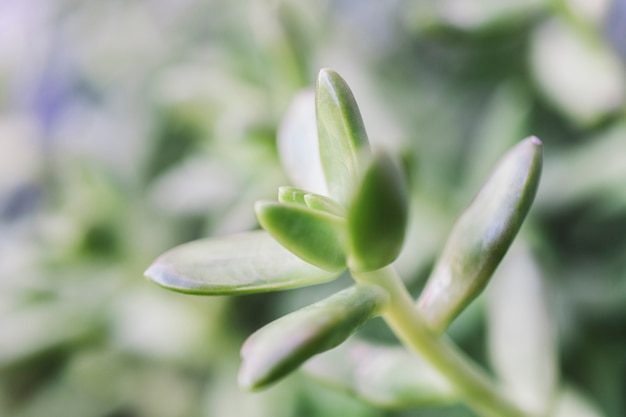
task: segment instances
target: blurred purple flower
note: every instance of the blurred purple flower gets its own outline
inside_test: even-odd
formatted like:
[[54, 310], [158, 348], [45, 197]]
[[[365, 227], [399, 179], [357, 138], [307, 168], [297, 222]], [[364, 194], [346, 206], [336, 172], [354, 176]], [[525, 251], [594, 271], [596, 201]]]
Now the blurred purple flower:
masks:
[[613, 0], [606, 17], [605, 24], [605, 31], [608, 38], [611, 43], [624, 60], [626, 60], [626, 0]]
[[74, 97], [76, 88], [76, 83], [72, 73], [65, 62], [61, 62], [57, 59], [53, 59], [53, 62], [43, 69], [33, 84], [30, 101], [32, 110], [44, 133], [50, 133], [62, 118], [65, 111]]

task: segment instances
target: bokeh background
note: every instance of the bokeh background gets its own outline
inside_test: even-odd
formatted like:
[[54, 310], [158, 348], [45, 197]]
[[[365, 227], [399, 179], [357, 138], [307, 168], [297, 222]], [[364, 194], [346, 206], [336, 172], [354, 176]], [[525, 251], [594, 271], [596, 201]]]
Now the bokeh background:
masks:
[[[276, 134], [293, 98], [301, 89], [313, 86], [318, 69], [329, 66], [341, 73], [355, 91], [371, 141], [402, 152], [411, 172], [413, 231], [398, 266], [408, 284], [419, 290], [449, 228], [499, 156], [514, 143], [533, 133], [545, 143], [544, 177], [522, 238], [532, 246], [533, 262], [548, 290], [546, 298], [557, 342], [561, 379], [581, 392], [606, 417], [626, 416], [626, 0], [394, 0], [390, 1], [208, 0], [1, 0], [0, 5], [0, 415], [15, 417], [282, 417], [474, 416], [462, 406], [387, 411], [314, 382], [300, 373], [261, 394], [242, 393], [235, 384], [241, 343], [249, 333], [272, 319], [334, 291], [345, 282], [269, 295], [205, 298], [169, 293], [142, 279], [144, 269], [163, 251], [191, 239], [257, 228], [251, 204], [257, 199], [275, 199], [276, 187], [289, 183], [277, 157]], [[450, 335], [476, 360], [490, 368], [484, 302], [480, 301], [451, 328]], [[390, 338], [375, 326], [368, 333], [371, 337]]]

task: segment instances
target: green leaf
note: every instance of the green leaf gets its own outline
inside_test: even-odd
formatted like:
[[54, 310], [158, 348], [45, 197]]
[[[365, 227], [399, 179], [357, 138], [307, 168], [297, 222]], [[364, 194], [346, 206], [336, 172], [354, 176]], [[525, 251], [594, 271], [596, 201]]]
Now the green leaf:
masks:
[[326, 299], [287, 315], [263, 327], [248, 338], [241, 350], [243, 361], [239, 375], [240, 386], [249, 389], [257, 389], [265, 387], [290, 373], [312, 356], [336, 347], [343, 342], [368, 320], [379, 312], [388, 298], [387, 294], [379, 287], [372, 285], [363, 285], [359, 284], [344, 290]]
[[345, 222], [339, 217], [298, 205], [261, 201], [256, 203], [255, 208], [258, 220], [262, 227], [266, 230], [280, 243], [286, 248], [305, 261], [327, 271], [337, 272], [346, 268], [344, 249]]
[[523, 244], [515, 242], [495, 274], [493, 281], [486, 292], [489, 357], [494, 370], [505, 389], [518, 404], [534, 415], [546, 415], [553, 405], [558, 383], [558, 364], [555, 327], [542, 274], [530, 250]]
[[102, 327], [98, 315], [97, 307], [75, 300], [68, 302], [64, 299], [29, 304], [15, 310], [4, 312], [0, 318], [0, 370], [4, 370], [21, 364], [52, 351], [62, 349], [69, 349], [72, 345], [81, 343], [102, 331]]
[[289, 186], [279, 187], [278, 199], [280, 203], [289, 203], [293, 204], [304, 205], [314, 210], [322, 211], [336, 216], [343, 217], [345, 216], [345, 210], [341, 205], [331, 198], [319, 194], [311, 193], [301, 189]]
[[347, 204], [359, 175], [358, 161], [361, 150], [369, 147], [366, 131], [357, 105], [353, 95], [346, 82], [334, 71], [327, 69], [322, 69], [318, 76], [315, 102], [319, 142], [319, 151], [326, 182], [330, 196], [343, 204]]
[[340, 217], [345, 217], [345, 209], [338, 203], [334, 200], [328, 197], [322, 195], [309, 193], [304, 196], [305, 204], [311, 209], [323, 211]]
[[291, 203], [296, 204], [305, 205], [305, 196], [307, 192], [298, 188], [287, 186], [279, 187], [278, 198], [279, 202], [284, 203]]
[[470, 205], [460, 217], [452, 229], [442, 253], [418, 301], [418, 307], [427, 322], [434, 331], [443, 332], [447, 326], [483, 289], [517, 233], [534, 199], [540, 178], [542, 162], [542, 145], [539, 139], [531, 137], [518, 144], [503, 157]]
[[604, 417], [604, 415], [597, 406], [575, 389], [569, 386], [565, 386], [559, 394], [554, 403], [553, 410], [550, 416], [553, 417]]
[[319, 381], [341, 391], [347, 392], [374, 406], [388, 408], [402, 408], [441, 405], [455, 402], [458, 398], [448, 381], [437, 372], [427, 361], [402, 347], [380, 346], [352, 338], [337, 348], [313, 358], [303, 366], [305, 372]]
[[303, 261], [274, 240], [268, 233], [260, 231], [230, 236], [199, 240], [181, 245], [172, 249], [161, 256], [146, 270], [145, 275], [159, 285], [172, 290], [185, 293], [211, 295], [241, 294], [282, 290], [326, 282], [335, 278], [340, 274], [324, 271]]
[[402, 249], [408, 218], [408, 200], [407, 185], [401, 168], [386, 154], [382, 153], [376, 155], [369, 166], [351, 203], [348, 212], [348, 230], [351, 267], [358, 271], [370, 271], [382, 268], [394, 261]]

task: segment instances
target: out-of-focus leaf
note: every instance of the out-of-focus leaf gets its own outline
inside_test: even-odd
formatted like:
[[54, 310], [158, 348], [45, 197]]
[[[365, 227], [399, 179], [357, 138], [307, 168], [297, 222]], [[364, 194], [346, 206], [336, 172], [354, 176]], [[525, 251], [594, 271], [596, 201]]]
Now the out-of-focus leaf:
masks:
[[319, 149], [323, 171], [330, 196], [343, 204], [347, 204], [359, 176], [359, 156], [363, 148], [369, 147], [366, 131], [355, 99], [349, 87], [343, 78], [333, 71], [328, 69], [322, 69], [318, 76], [315, 102], [319, 140]]
[[446, 235], [449, 231], [450, 214], [448, 210], [430, 197], [426, 191], [423, 190], [411, 199], [409, 219], [403, 249], [393, 265], [403, 279], [417, 278], [419, 273], [432, 264], [445, 240]]
[[[199, 310], [193, 300], [183, 297], [172, 297], [170, 293], [156, 288], [150, 288], [154, 291], [129, 290], [117, 297], [112, 309], [110, 329], [111, 338], [115, 340], [116, 346], [127, 352], [131, 352], [136, 355], [157, 360], [173, 362], [178, 361], [185, 361], [190, 364], [195, 358], [195, 354], [205, 341], [215, 335], [215, 329], [219, 324], [213, 320], [207, 323], [204, 315], [219, 316], [219, 306], [225, 302], [224, 298], [213, 300], [207, 304], [207, 308]], [[202, 363], [207, 364], [206, 359], [202, 357]]]
[[324, 270], [337, 272], [346, 268], [344, 248], [345, 221], [339, 217], [294, 204], [286, 204], [260, 201], [256, 203], [255, 210], [260, 224], [267, 231], [281, 244], [300, 258]]
[[57, 348], [66, 348], [93, 334], [98, 328], [95, 313], [89, 310], [88, 306], [76, 303], [46, 302], [29, 305], [18, 310], [4, 314], [0, 320], [0, 369], [15, 365], [36, 356]]
[[355, 285], [324, 300], [282, 317], [259, 330], [249, 337], [242, 348], [243, 363], [239, 375], [240, 386], [250, 389], [257, 389], [265, 387], [290, 373], [312, 356], [335, 347], [344, 341], [368, 320], [378, 313], [387, 299], [387, 294], [377, 286], [367, 285]]
[[305, 205], [305, 196], [307, 192], [298, 188], [288, 186], [279, 187], [278, 200], [282, 203], [289, 203]]
[[260, 231], [219, 238], [203, 239], [178, 246], [159, 257], [146, 271], [145, 275], [159, 285], [172, 290], [186, 293], [212, 295], [253, 293], [287, 289], [326, 282], [337, 277], [339, 273], [331, 273], [320, 269], [303, 261], [274, 240], [268, 233]]
[[360, 271], [369, 271], [382, 268], [394, 261], [402, 249], [408, 218], [408, 196], [407, 185], [401, 169], [391, 158], [383, 153], [374, 156], [349, 207], [348, 216], [348, 230], [350, 254], [350, 266]]
[[622, 108], [626, 99], [626, 73], [617, 56], [602, 42], [591, 42], [563, 23], [554, 20], [545, 23], [537, 29], [532, 39], [530, 60], [535, 79], [546, 96], [567, 116], [577, 123], [587, 125], [595, 123], [608, 114]]
[[306, 205], [312, 209], [317, 210], [323, 211], [337, 216], [344, 217], [345, 215], [345, 209], [338, 203], [334, 200], [328, 197], [322, 195], [316, 194], [306, 194], [304, 198]]
[[[599, 200], [626, 199], [626, 189], [623, 182], [626, 177], [626, 165], [619, 155], [626, 155], [626, 123], [621, 122], [612, 126], [598, 134], [588, 138], [578, 146], [559, 153], [546, 160], [542, 183], [537, 200], [538, 204], [550, 209], [557, 209], [578, 204], [587, 199]], [[626, 205], [621, 203], [622, 210]], [[592, 167], [602, 167], [597, 169]], [[567, 187], [563, 186], [567, 182]]]
[[527, 135], [526, 127], [531, 106], [529, 96], [521, 86], [512, 82], [507, 82], [498, 87], [486, 106], [484, 118], [472, 143], [472, 151], [468, 152], [469, 164], [469, 169], [463, 182], [464, 192], [472, 193], [489, 173], [489, 169], [495, 165], [500, 157], [522, 137]]
[[333, 199], [323, 195], [311, 193], [298, 188], [287, 186], [279, 187], [278, 201], [282, 203], [290, 203], [304, 205], [312, 209], [328, 213], [336, 216], [343, 217], [345, 216], [345, 209]]
[[443, 332], [447, 326], [483, 289], [517, 233], [533, 201], [538, 185], [541, 172], [542, 158], [542, 145], [538, 138], [531, 137], [518, 144], [502, 158], [470, 205], [456, 222], [449, 236], [446, 244], [418, 301], [418, 307], [425, 319], [433, 330]]
[[[231, 163], [215, 158], [210, 159], [202, 156], [195, 156], [184, 160], [165, 171], [155, 179], [150, 188], [150, 202], [161, 210], [180, 215], [194, 215], [205, 214], [209, 211], [223, 209], [230, 206], [237, 197], [243, 186], [243, 176], [240, 168]], [[206, 178], [220, 178], [220, 181], [207, 181]]]
[[93, 397], [87, 396], [82, 391], [80, 386], [74, 385], [67, 381], [63, 380], [50, 384], [46, 385], [25, 403], [10, 413], [2, 415], [9, 415], [13, 417], [65, 416], [72, 417], [96, 417], [113, 414], [120, 406], [119, 402], [107, 403]]
[[554, 409], [550, 417], [604, 417], [602, 413], [578, 392], [570, 387], [565, 387], [559, 395], [556, 402]]
[[315, 111], [315, 95], [313, 89], [308, 89], [299, 93], [293, 100], [279, 128], [277, 138], [279, 154], [282, 164], [292, 184], [308, 191], [321, 194], [327, 194], [326, 182], [321, 165]]
[[333, 388], [348, 392], [375, 406], [389, 408], [401, 408], [447, 404], [454, 402], [457, 398], [450, 384], [426, 362], [414, 354], [401, 347], [390, 347], [373, 345], [364, 341], [350, 340], [337, 348], [313, 358], [304, 365], [303, 369], [310, 375]]
[[264, 392], [260, 395], [253, 395], [241, 389], [233, 375], [236, 375], [240, 360], [236, 347], [232, 352], [220, 352], [219, 362], [211, 370], [211, 377], [206, 385], [206, 390], [202, 398], [202, 416], [213, 417], [231, 417], [235, 416], [258, 417], [292, 417], [298, 414], [295, 410], [300, 399], [298, 394], [300, 386], [296, 384], [282, 384]]
[[521, 20], [530, 16], [538, 10], [542, 8], [544, 2], [541, 0], [514, 0], [503, 2], [496, 0], [446, 0], [435, 3], [441, 18], [448, 24], [460, 29], [467, 30], [485, 30], [492, 26], [507, 22], [510, 26], [510, 21]]
[[554, 400], [557, 388], [558, 365], [555, 327], [552, 322], [552, 314], [541, 274], [529, 250], [520, 243], [513, 246], [496, 273], [487, 291], [487, 320], [489, 332], [488, 343], [491, 361], [495, 371], [505, 388], [517, 402], [534, 415], [546, 415]]

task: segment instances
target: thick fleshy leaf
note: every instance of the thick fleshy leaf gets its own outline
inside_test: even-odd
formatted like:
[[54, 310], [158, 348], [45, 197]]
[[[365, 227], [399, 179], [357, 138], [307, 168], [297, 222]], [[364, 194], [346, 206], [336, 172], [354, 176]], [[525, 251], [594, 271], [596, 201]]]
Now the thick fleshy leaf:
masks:
[[389, 408], [402, 408], [448, 404], [457, 400], [457, 396], [447, 381], [425, 360], [401, 347], [379, 346], [363, 341], [351, 339], [337, 348], [313, 358], [304, 365], [303, 370], [314, 378], [336, 389], [350, 393], [375, 406]]
[[443, 332], [447, 326], [483, 289], [517, 233], [534, 199], [540, 178], [542, 162], [542, 145], [538, 138], [531, 137], [518, 144], [503, 157], [470, 205], [460, 217], [452, 229], [442, 253], [418, 301], [418, 307], [428, 324], [434, 331]]
[[348, 230], [350, 254], [350, 266], [358, 271], [370, 271], [382, 268], [394, 261], [402, 249], [408, 218], [408, 198], [407, 185], [401, 168], [387, 155], [379, 152], [372, 160], [348, 209]]
[[298, 188], [287, 186], [279, 187], [278, 200], [282, 203], [290, 203], [304, 205], [314, 210], [322, 211], [336, 216], [343, 217], [345, 216], [345, 209], [333, 199], [326, 196], [309, 192]]
[[291, 203], [305, 205], [305, 196], [307, 192], [301, 189], [293, 187], [287, 186], [279, 187], [278, 198], [279, 202], [284, 203]]
[[486, 292], [487, 306], [488, 342], [490, 358], [495, 372], [505, 389], [516, 402], [533, 415], [546, 415], [553, 403], [557, 388], [558, 370], [557, 350], [554, 326], [545, 287], [541, 273], [529, 249], [522, 244], [514, 243], [510, 251], [495, 274], [492, 282]]
[[340, 271], [346, 268], [344, 249], [345, 222], [339, 217], [322, 212], [313, 210], [307, 207], [294, 204], [287, 204], [261, 201], [256, 203], [255, 209], [259, 223], [267, 231], [281, 244], [303, 260], [327, 271]]
[[327, 69], [322, 69], [318, 76], [315, 102], [316, 110], [320, 158], [330, 196], [345, 205], [348, 201], [359, 176], [358, 160], [360, 151], [369, 147], [366, 131], [357, 105], [353, 95], [345, 80], [334, 71]]
[[345, 209], [338, 203], [334, 200], [328, 197], [322, 195], [309, 193], [304, 196], [304, 200], [306, 205], [311, 209], [323, 211], [337, 216], [344, 217], [345, 215]]
[[281, 290], [322, 283], [336, 278], [339, 274], [327, 272], [305, 262], [283, 247], [264, 231], [258, 231], [225, 237], [198, 240], [175, 247], [158, 258], [145, 272], [146, 276], [159, 285], [178, 292], [209, 295], [240, 294]]
[[257, 389], [265, 387], [290, 373], [312, 356], [336, 347], [344, 341], [368, 320], [379, 312], [388, 298], [387, 294], [377, 286], [359, 284], [342, 291], [324, 300], [282, 317], [262, 328], [249, 337], [241, 350], [243, 361], [239, 376], [239, 382], [242, 387], [249, 389]]

